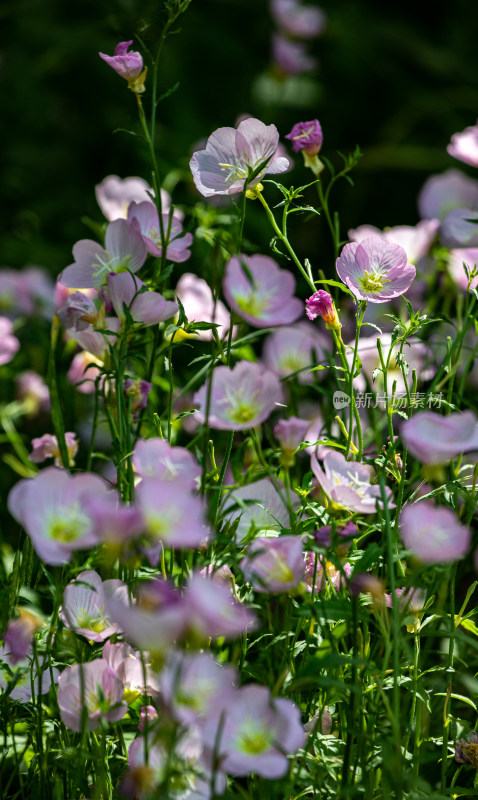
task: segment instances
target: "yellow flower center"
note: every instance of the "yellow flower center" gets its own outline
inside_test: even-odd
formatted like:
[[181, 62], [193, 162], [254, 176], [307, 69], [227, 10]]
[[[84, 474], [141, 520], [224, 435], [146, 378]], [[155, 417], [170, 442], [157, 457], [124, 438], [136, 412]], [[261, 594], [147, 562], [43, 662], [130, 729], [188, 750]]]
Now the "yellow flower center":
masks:
[[369, 272], [365, 269], [363, 277], [359, 278], [359, 284], [364, 292], [374, 293], [378, 293], [383, 290], [386, 284], [391, 283], [390, 279], [386, 279], [382, 273], [373, 271]]

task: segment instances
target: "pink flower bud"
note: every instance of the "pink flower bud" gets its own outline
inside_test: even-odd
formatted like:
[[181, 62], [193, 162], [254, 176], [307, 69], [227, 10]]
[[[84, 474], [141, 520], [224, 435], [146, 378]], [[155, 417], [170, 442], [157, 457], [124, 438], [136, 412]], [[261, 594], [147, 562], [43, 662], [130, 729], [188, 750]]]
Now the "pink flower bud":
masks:
[[325, 321], [330, 328], [339, 329], [341, 326], [336, 309], [330, 294], [323, 290], [319, 290], [306, 300], [306, 313], [309, 319], [314, 320], [318, 315]]

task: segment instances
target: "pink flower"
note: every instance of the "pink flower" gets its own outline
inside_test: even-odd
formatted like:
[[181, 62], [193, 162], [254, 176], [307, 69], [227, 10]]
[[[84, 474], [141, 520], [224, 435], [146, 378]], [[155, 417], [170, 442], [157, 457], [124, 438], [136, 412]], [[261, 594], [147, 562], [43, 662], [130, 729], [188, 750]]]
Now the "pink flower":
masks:
[[279, 174], [288, 168], [288, 159], [276, 155], [279, 142], [279, 133], [274, 125], [267, 126], [257, 119], [249, 118], [240, 123], [237, 129], [229, 127], [220, 128], [209, 137], [205, 150], [197, 151], [189, 162], [195, 184], [201, 194], [207, 197], [214, 195], [231, 195], [242, 191], [246, 184], [249, 188], [257, 184], [266, 173]]
[[309, 319], [313, 320], [319, 315], [326, 323], [328, 328], [336, 329], [340, 329], [341, 326], [336, 309], [331, 296], [327, 291], [319, 290], [306, 300], [306, 313]]
[[74, 263], [65, 268], [59, 277], [59, 281], [66, 287], [79, 289], [93, 287], [100, 287], [106, 284], [108, 274], [127, 271], [135, 273], [142, 267], [146, 259], [147, 251], [141, 234], [135, 230], [124, 220], [118, 219], [108, 225], [105, 236], [105, 248], [91, 240], [81, 240], [74, 245], [73, 249]]
[[453, 157], [471, 166], [478, 167], [478, 122], [475, 126], [468, 127], [463, 131], [459, 133], [455, 133], [451, 138], [451, 142], [447, 147], [447, 152]]
[[[184, 273], [177, 284], [175, 294], [182, 304], [187, 318], [189, 322], [212, 322], [218, 325], [217, 331], [220, 339], [224, 339], [229, 330], [230, 320], [230, 315], [222, 301], [217, 298], [215, 303], [212, 292], [207, 282], [191, 273]], [[208, 341], [213, 339], [212, 330], [200, 330], [194, 334], [199, 340]]]
[[147, 407], [149, 394], [152, 388], [152, 383], [144, 380], [140, 380], [126, 379], [124, 383], [124, 392], [127, 398], [130, 398], [130, 408], [134, 419], [138, 419], [138, 411]]
[[478, 181], [468, 177], [458, 170], [450, 169], [438, 175], [434, 175], [427, 179], [420, 192], [418, 199], [419, 212], [422, 218], [443, 220], [447, 213], [454, 208], [470, 208], [474, 209], [478, 207]]
[[225, 710], [206, 720], [202, 728], [205, 744], [211, 751], [216, 750], [221, 762], [221, 769], [233, 775], [243, 776], [253, 773], [269, 779], [279, 778], [285, 775], [289, 766], [287, 755], [294, 755], [305, 742], [305, 733], [301, 724], [299, 710], [292, 701], [282, 698], [272, 698], [266, 687], [257, 685], [247, 685], [237, 691], [234, 700], [230, 702]]
[[301, 322], [292, 327], [283, 327], [272, 333], [267, 337], [264, 345], [263, 358], [265, 365], [281, 377], [295, 376], [299, 383], [312, 383], [315, 376], [325, 374], [321, 371], [313, 373], [309, 372], [313, 367], [325, 361], [326, 342], [321, 333], [317, 331], [316, 327], [306, 322]]
[[[223, 501], [222, 511], [226, 520], [230, 523], [238, 520], [235, 536], [238, 543], [242, 542], [251, 535], [255, 535], [258, 531], [263, 533], [274, 531], [278, 533], [282, 527], [288, 527], [290, 522], [289, 512], [277, 490], [267, 478], [232, 490]], [[298, 504], [298, 495], [292, 494], [291, 499], [293, 504]]]
[[101, 360], [91, 353], [86, 350], [76, 354], [73, 359], [67, 374], [67, 378], [70, 383], [76, 386], [78, 391], [85, 394], [92, 394], [95, 390], [95, 380], [100, 374], [100, 367], [103, 365]]
[[97, 537], [92, 520], [85, 507], [85, 498], [109, 493], [107, 483], [95, 474], [83, 473], [72, 476], [65, 471], [52, 467], [47, 467], [34, 478], [21, 480], [13, 487], [8, 497], [8, 508], [16, 520], [21, 523], [30, 537], [34, 548], [40, 558], [48, 564], [59, 565], [70, 561], [74, 550], [86, 549], [97, 545]]
[[302, 312], [302, 302], [293, 296], [296, 284], [294, 276], [287, 270], [281, 270], [273, 259], [267, 256], [258, 255], [250, 256], [239, 255], [231, 258], [227, 264], [223, 284], [224, 295], [230, 307], [245, 320], [255, 327], [271, 327], [277, 325], [287, 325], [298, 319]]
[[[377, 334], [359, 339], [358, 354], [362, 364], [362, 371], [354, 380], [354, 387], [361, 391], [366, 390], [366, 377], [376, 392], [383, 392], [383, 375], [381, 371], [381, 364], [377, 347]], [[431, 364], [432, 354], [427, 345], [414, 337], [407, 340], [403, 352], [403, 357], [409, 368], [407, 376], [407, 381], [411, 389], [413, 368], [417, 371], [418, 381], [425, 381], [431, 379], [436, 372]], [[405, 383], [400, 366], [397, 362], [397, 358], [400, 348], [397, 344], [392, 345], [392, 336], [388, 332], [380, 337], [382, 345], [382, 351], [385, 362], [389, 360], [389, 367], [387, 373], [388, 396], [391, 397], [393, 384], [396, 380], [396, 394], [405, 393]], [[352, 358], [350, 348], [354, 344], [350, 343], [347, 349], [347, 359], [351, 366]], [[392, 353], [389, 358], [390, 348], [392, 348]], [[379, 373], [374, 372], [379, 369]]]
[[[348, 509], [350, 511], [360, 513], [376, 513], [378, 501], [379, 508], [383, 507], [380, 486], [370, 484], [372, 473], [371, 468], [360, 463], [346, 460], [341, 453], [329, 450], [323, 458], [324, 470], [320, 467], [316, 455], [311, 457], [311, 467], [318, 482], [335, 507]], [[389, 508], [395, 508], [391, 500], [392, 494], [390, 489], [386, 486], [386, 492]]]
[[150, 477], [157, 478], [163, 482], [179, 483], [183, 489], [192, 489], [196, 487], [197, 481], [201, 473], [201, 469], [197, 461], [190, 451], [182, 447], [173, 447], [166, 441], [157, 437], [144, 440], [139, 440], [136, 444], [133, 459], [133, 465], [136, 473], [141, 477]]
[[270, 8], [272, 16], [279, 27], [292, 36], [296, 36], [300, 38], [314, 38], [324, 31], [326, 21], [326, 17], [323, 11], [317, 7], [312, 5], [302, 5], [299, 0], [271, 0]]
[[[467, 265], [469, 272], [473, 271], [474, 267], [478, 264], [478, 248], [459, 248], [450, 250], [448, 264], [448, 271], [452, 278], [461, 289], [466, 291], [468, 287], [468, 279], [463, 264]], [[478, 276], [472, 279], [470, 286], [475, 289], [478, 284]]]
[[[109, 222], [118, 219], [127, 219], [128, 206], [133, 202], [137, 203], [150, 202], [155, 192], [144, 179], [137, 177], [130, 177], [122, 179], [115, 175], [109, 175], [95, 187], [96, 199], [104, 215]], [[171, 203], [170, 195], [165, 190], [161, 189], [161, 202], [163, 213], [167, 213]], [[181, 219], [181, 212], [175, 210], [174, 215]]]
[[208, 653], [173, 652], [170, 657], [160, 676], [160, 688], [163, 701], [170, 707], [175, 718], [185, 725], [189, 725], [217, 710], [218, 706], [224, 707], [233, 697], [235, 692], [234, 685], [237, 681], [237, 673], [233, 666], [221, 665]]
[[295, 153], [303, 150], [310, 156], [317, 155], [322, 146], [323, 140], [323, 135], [321, 125], [317, 119], [306, 122], [300, 122], [295, 124], [289, 134], [284, 137], [292, 142], [292, 148]]
[[272, 59], [274, 64], [280, 71], [286, 75], [298, 75], [316, 69], [318, 63], [316, 59], [308, 55], [304, 44], [299, 41], [293, 41], [275, 33], [272, 40]]
[[[83, 708], [86, 707], [86, 731], [97, 729], [101, 718], [111, 722], [118, 722], [127, 712], [127, 704], [122, 702], [123, 690], [123, 684], [117, 675], [104, 659], [96, 659], [87, 663], [79, 664], [66, 668], [61, 674], [58, 681], [58, 703], [62, 720], [66, 727], [76, 732], [81, 732]], [[82, 681], [84, 685], [84, 706], [82, 700]], [[80, 670], [83, 675], [83, 682], [81, 677]]]
[[274, 435], [279, 442], [282, 450], [281, 463], [285, 466], [292, 466], [294, 463], [294, 456], [297, 449], [301, 443], [305, 440], [307, 432], [310, 426], [310, 421], [301, 419], [293, 416], [289, 418], [281, 420], [276, 424], [273, 430]]
[[17, 394], [17, 398], [25, 404], [27, 414], [33, 416], [41, 412], [47, 412], [50, 408], [50, 400], [48, 387], [43, 378], [38, 374], [30, 369], [19, 374], [16, 378]]
[[415, 277], [416, 273], [415, 267], [407, 262], [407, 257], [403, 248], [398, 245], [384, 243], [381, 239], [374, 237], [368, 237], [359, 244], [355, 243], [346, 244], [336, 262], [337, 274], [353, 293], [358, 300], [366, 300], [379, 303], [385, 302], [402, 294], [407, 291]]
[[450, 210], [442, 223], [440, 238], [441, 244], [448, 248], [474, 248], [478, 247], [478, 210], [463, 208]]
[[93, 570], [87, 570], [78, 574], [76, 580], [68, 584], [63, 595], [63, 605], [59, 615], [65, 626], [93, 642], [101, 642], [116, 633], [122, 633], [119, 625], [112, 623], [105, 611], [105, 590], [121, 597], [127, 598], [127, 586], [121, 580], [111, 579], [103, 582], [97, 572]]
[[143, 69], [143, 60], [141, 54], [136, 51], [128, 52], [129, 46], [133, 44], [133, 40], [125, 42], [117, 43], [113, 56], [109, 56], [99, 52], [99, 55], [106, 63], [112, 67], [117, 74], [128, 81], [132, 81], [139, 76]]
[[[49, 458], [55, 458], [55, 466], [63, 466], [61, 460], [61, 455], [58, 444], [57, 437], [50, 434], [44, 434], [43, 436], [32, 440], [32, 452], [28, 458], [35, 463], [40, 463]], [[74, 466], [74, 458], [78, 450], [78, 441], [75, 433], [69, 432], [65, 432], [65, 441], [68, 454], [69, 464]]]
[[[272, 412], [283, 397], [280, 382], [275, 374], [252, 362], [240, 361], [232, 370], [225, 366], [219, 367], [214, 371], [208, 422], [211, 428], [223, 430], [247, 430], [263, 422]], [[197, 419], [204, 423], [206, 418], [206, 402], [208, 390], [206, 384], [194, 395], [194, 401], [200, 408], [197, 414]]]
[[163, 546], [185, 549], [195, 549], [212, 535], [205, 522], [204, 507], [200, 498], [184, 492], [183, 488], [179, 483], [164, 482], [157, 479], [147, 477], [142, 480], [136, 491], [136, 501], [137, 507], [142, 514], [144, 529], [147, 539], [144, 549], [151, 564], [157, 565]]
[[305, 569], [305, 564], [300, 536], [280, 536], [276, 538], [270, 538], [262, 536], [255, 539], [247, 549], [246, 556], [239, 564], [246, 580], [259, 592], [271, 594], [287, 592], [297, 587], [304, 575]]
[[402, 424], [400, 432], [402, 438], [411, 454], [424, 464], [446, 464], [461, 454], [473, 450], [478, 450], [478, 421], [476, 415], [471, 411], [452, 413], [446, 416], [430, 411], [420, 411]]
[[13, 326], [10, 320], [5, 317], [0, 317], [0, 366], [1, 366], [10, 362], [20, 347], [20, 343], [13, 333]]
[[183, 612], [187, 631], [197, 640], [206, 642], [209, 637], [215, 638], [222, 636], [228, 639], [238, 637], [248, 629], [254, 628], [256, 623], [255, 615], [249, 608], [233, 599], [230, 587], [214, 579], [203, 577], [196, 572], [192, 574], [183, 597]]
[[111, 546], [120, 545], [141, 533], [143, 529], [143, 522], [141, 514], [137, 508], [120, 503], [118, 496], [114, 491], [107, 494], [88, 498], [85, 503], [89, 515], [93, 522], [95, 532], [99, 540]]
[[142, 653], [146, 669], [146, 687], [141, 653], [135, 650], [125, 642], [117, 643], [106, 642], [103, 647], [102, 656], [115, 672], [122, 682], [124, 687], [123, 699], [130, 704], [141, 694], [157, 695], [159, 690], [158, 682], [153, 674], [146, 654]]
[[463, 558], [469, 550], [471, 542], [471, 531], [469, 527], [459, 523], [453, 511], [449, 508], [436, 506], [433, 501], [423, 500], [407, 506], [400, 513], [400, 535], [405, 547], [411, 551], [413, 555], [425, 564], [448, 563]]
[[416, 265], [429, 251], [438, 230], [440, 223], [438, 219], [423, 219], [415, 226], [396, 226], [388, 228], [382, 231], [371, 225], [361, 225], [356, 229], [348, 230], [348, 236], [351, 241], [360, 243], [365, 239], [373, 236], [380, 238], [386, 243], [400, 245], [406, 252], [408, 262]]
[[127, 272], [121, 272], [117, 274], [110, 274], [106, 277], [109, 298], [119, 319], [124, 322], [126, 316], [123, 305], [128, 309], [133, 321], [147, 325], [155, 325], [171, 318], [178, 312], [178, 305], [174, 302], [168, 301], [159, 293], [149, 290], [139, 278]]
[[325, 591], [329, 585], [337, 592], [346, 585], [346, 580], [352, 575], [352, 566], [348, 563], [344, 563], [341, 569], [337, 568], [332, 562], [326, 560], [326, 558], [313, 551], [307, 551], [305, 554], [305, 575], [304, 577], [307, 589], [311, 593]]
[[[158, 212], [156, 205], [149, 201], [139, 203], [133, 202], [129, 205], [127, 218], [132, 228], [141, 234], [145, 245], [149, 253], [156, 257], [162, 257], [164, 244], [161, 234]], [[162, 218], [164, 235], [167, 241], [166, 252], [166, 259], [178, 263], [186, 261], [191, 255], [189, 249], [193, 242], [193, 236], [190, 232], [183, 234], [183, 227], [181, 221], [173, 215], [170, 220], [169, 213], [163, 213]]]
[[[34, 687], [35, 695], [45, 694], [49, 691], [51, 684], [51, 679], [50, 670], [46, 661], [40, 657], [38, 666], [28, 657], [23, 660], [18, 662], [15, 657], [10, 652], [7, 646], [0, 646], [0, 688], [5, 691], [12, 678], [11, 667], [15, 667], [14, 673], [15, 679], [15, 684], [8, 695], [13, 701], [18, 701], [23, 704], [30, 701], [32, 697], [32, 676], [34, 681]], [[57, 681], [59, 673], [56, 667], [52, 667], [52, 675], [55, 682]], [[10, 666], [10, 671], [2, 665], [2, 662]], [[41, 677], [41, 687], [40, 684], [40, 675]]]
[[3, 636], [5, 648], [9, 654], [8, 661], [10, 664], [15, 666], [20, 662], [24, 660], [30, 652], [32, 644], [32, 640], [35, 633], [42, 625], [41, 620], [36, 615], [29, 612], [24, 609], [19, 609], [19, 617], [10, 621], [6, 630]]

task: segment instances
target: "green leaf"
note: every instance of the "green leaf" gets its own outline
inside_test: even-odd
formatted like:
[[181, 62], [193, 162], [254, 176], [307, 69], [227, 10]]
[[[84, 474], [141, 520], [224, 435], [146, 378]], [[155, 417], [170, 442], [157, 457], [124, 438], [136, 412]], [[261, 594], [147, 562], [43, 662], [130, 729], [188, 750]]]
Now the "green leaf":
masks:
[[343, 291], [351, 296], [355, 300], [355, 296], [351, 290], [343, 284], [337, 281], [331, 279], [325, 280], [317, 280], [313, 282], [316, 284], [324, 284], [333, 286], [339, 288]]

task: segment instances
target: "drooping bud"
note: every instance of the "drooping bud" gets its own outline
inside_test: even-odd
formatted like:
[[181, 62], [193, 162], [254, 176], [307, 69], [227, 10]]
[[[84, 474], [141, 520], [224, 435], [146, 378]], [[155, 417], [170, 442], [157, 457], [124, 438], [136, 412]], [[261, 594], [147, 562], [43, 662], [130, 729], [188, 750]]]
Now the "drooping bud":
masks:
[[306, 313], [309, 319], [314, 320], [318, 315], [325, 321], [329, 329], [339, 330], [341, 326], [336, 309], [330, 294], [323, 290], [319, 290], [306, 300]]

